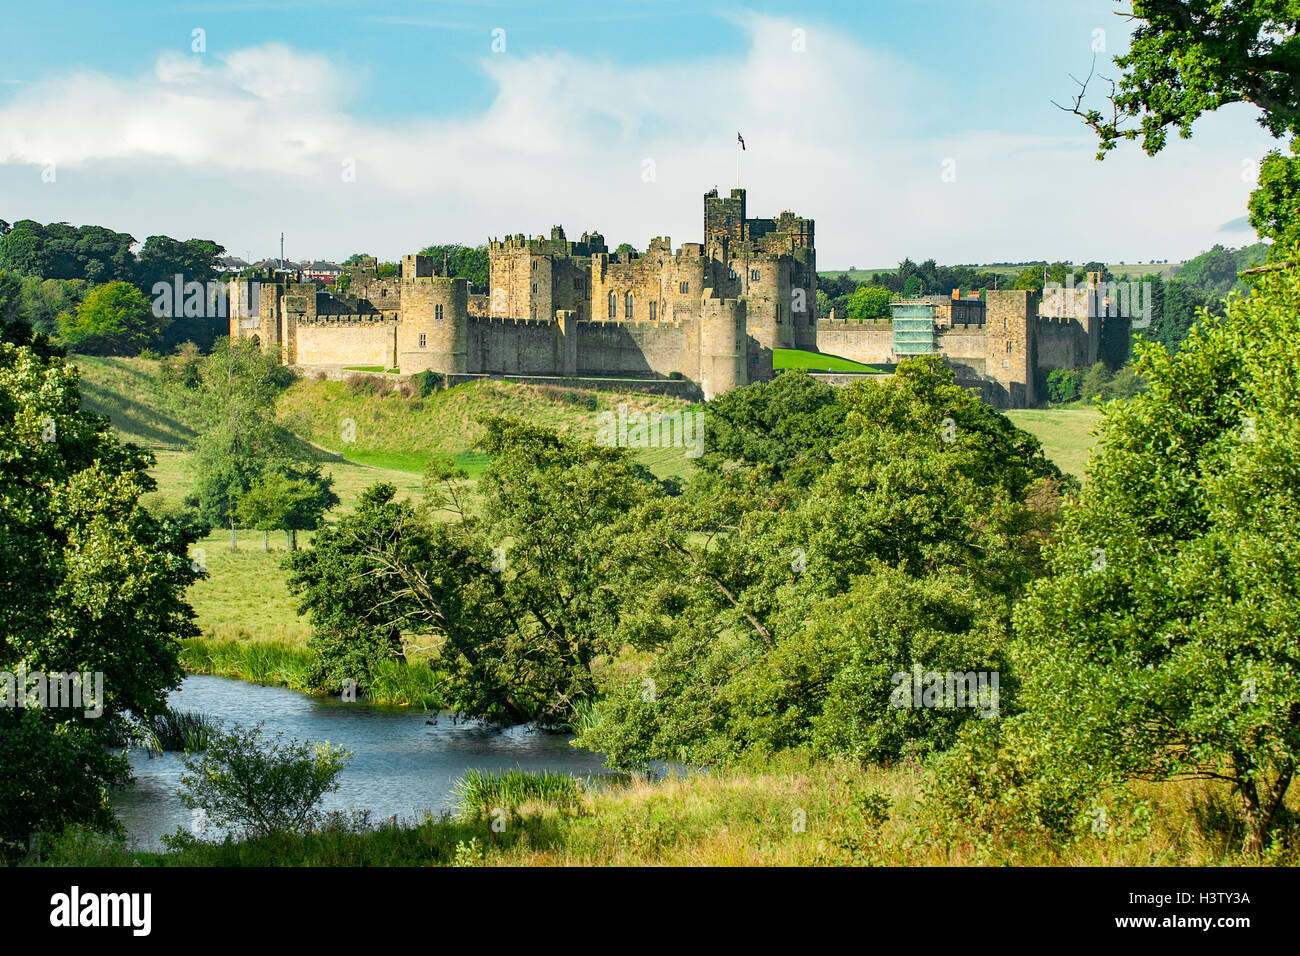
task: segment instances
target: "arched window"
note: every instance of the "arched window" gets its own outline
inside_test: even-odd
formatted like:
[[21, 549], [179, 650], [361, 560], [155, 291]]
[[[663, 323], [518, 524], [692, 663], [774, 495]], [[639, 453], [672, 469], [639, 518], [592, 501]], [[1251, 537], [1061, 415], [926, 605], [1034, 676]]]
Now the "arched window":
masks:
[[624, 308], [625, 314], [625, 318], [630, 320], [633, 316], [633, 297], [630, 292], [625, 295], [625, 304]]
[[616, 319], [616, 298], [615, 294], [611, 292], [608, 297], [608, 319]]
[[1008, 354], [1012, 353], [1013, 349], [1013, 344], [1011, 341], [1007, 341], [1006, 346], [1006, 350]]

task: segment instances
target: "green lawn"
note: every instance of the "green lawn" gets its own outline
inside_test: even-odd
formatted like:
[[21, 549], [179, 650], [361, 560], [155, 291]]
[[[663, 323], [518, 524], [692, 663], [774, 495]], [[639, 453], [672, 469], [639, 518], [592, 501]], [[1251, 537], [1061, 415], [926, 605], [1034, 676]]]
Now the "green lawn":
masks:
[[1074, 408], [1026, 409], [1009, 410], [1005, 413], [1019, 427], [1029, 432], [1039, 439], [1048, 458], [1064, 471], [1083, 479], [1086, 464], [1095, 443], [1094, 430], [1100, 419], [1100, 412], [1094, 407], [1078, 407]]
[[804, 369], [812, 371], [875, 373], [882, 371], [875, 367], [829, 354], [802, 350], [786, 349], [773, 349], [773, 366], [775, 370], [796, 369]]

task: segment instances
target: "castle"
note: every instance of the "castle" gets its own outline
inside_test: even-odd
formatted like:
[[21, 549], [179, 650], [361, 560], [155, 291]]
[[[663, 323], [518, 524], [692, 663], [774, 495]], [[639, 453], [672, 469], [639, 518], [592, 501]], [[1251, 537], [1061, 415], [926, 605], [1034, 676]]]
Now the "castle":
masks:
[[1096, 361], [1097, 338], [1077, 290], [1067, 290], [1041, 308], [1038, 293], [990, 289], [983, 298], [943, 297], [895, 303], [893, 320], [859, 322], [817, 317], [814, 222], [785, 211], [776, 219], [748, 218], [745, 189], [732, 189], [726, 198], [713, 189], [704, 195], [704, 241], [673, 248], [668, 236], [653, 239], [644, 253], [611, 254], [598, 232], [571, 242], [557, 225], [549, 237], [516, 235], [489, 242], [489, 290], [471, 295], [469, 283], [426, 255], [405, 255], [398, 276], [380, 276], [374, 258], [349, 268], [344, 292], [274, 274], [260, 281], [252, 297], [248, 278], [230, 280], [230, 337], [253, 339], [285, 364], [304, 366], [377, 366], [407, 374], [431, 370], [450, 377], [477, 376], [684, 378], [696, 383], [706, 398], [773, 376], [773, 348], [820, 351], [877, 365], [932, 351], [943, 355], [993, 403], [1008, 408], [1035, 404], [1034, 373], [1043, 363], [1077, 365]]

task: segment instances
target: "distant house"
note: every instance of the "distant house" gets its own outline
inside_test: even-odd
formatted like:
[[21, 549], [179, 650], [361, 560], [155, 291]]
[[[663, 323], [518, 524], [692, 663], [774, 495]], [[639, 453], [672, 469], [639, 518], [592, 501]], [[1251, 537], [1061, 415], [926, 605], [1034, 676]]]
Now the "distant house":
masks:
[[331, 286], [343, 272], [343, 267], [337, 264], [319, 260], [306, 264], [301, 268], [303, 279], [308, 281], [319, 280]]
[[283, 261], [277, 258], [265, 258], [252, 264], [252, 268], [261, 272], [291, 272], [296, 270], [297, 266], [291, 261]]
[[215, 268], [218, 273], [237, 273], [249, 268], [250, 264], [241, 258], [230, 256], [218, 258]]

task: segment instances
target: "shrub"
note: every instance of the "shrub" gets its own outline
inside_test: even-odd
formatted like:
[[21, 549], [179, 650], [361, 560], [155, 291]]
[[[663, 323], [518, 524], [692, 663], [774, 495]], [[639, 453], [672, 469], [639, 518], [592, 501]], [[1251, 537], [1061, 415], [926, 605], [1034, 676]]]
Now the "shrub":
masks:
[[1051, 370], [1046, 379], [1048, 398], [1050, 402], [1063, 404], [1078, 400], [1083, 376], [1079, 369], [1056, 368]]
[[360, 395], [379, 396], [384, 394], [391, 388], [386, 381], [374, 375], [358, 375], [347, 377], [347, 387], [353, 394]]
[[145, 348], [140, 351], [139, 358], [151, 361], [156, 361], [160, 359], [159, 353], [150, 348]]
[[417, 389], [420, 397], [425, 397], [434, 392], [445, 387], [447, 378], [442, 374], [431, 370], [427, 370], [412, 376], [411, 381]]
[[1080, 387], [1080, 397], [1085, 401], [1091, 402], [1099, 400], [1104, 401], [1111, 397], [1111, 374], [1103, 361], [1098, 361], [1089, 370], [1082, 380]]
[[338, 777], [352, 753], [328, 743], [314, 744], [293, 741], [267, 740], [259, 723], [249, 730], [236, 723], [230, 732], [215, 732], [203, 756], [188, 756], [183, 759], [188, 773], [182, 776], [180, 795], [186, 807], [203, 809], [214, 824], [246, 831], [250, 835], [264, 835], [308, 829], [320, 820], [319, 804], [325, 794], [338, 789]]

